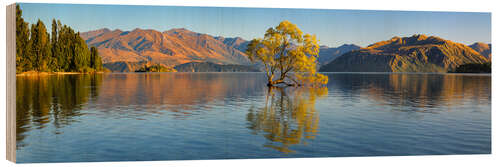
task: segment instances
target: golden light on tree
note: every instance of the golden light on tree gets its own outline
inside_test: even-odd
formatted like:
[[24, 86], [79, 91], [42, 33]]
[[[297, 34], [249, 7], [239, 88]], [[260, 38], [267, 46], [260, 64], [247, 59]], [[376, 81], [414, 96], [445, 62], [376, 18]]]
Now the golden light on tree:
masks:
[[248, 45], [246, 52], [249, 56], [249, 59], [254, 63], [259, 62], [263, 64], [268, 80], [268, 86], [273, 86], [283, 84], [290, 86], [300, 86], [305, 85], [316, 86], [320, 86], [324, 85], [328, 82], [328, 78], [324, 75], [317, 73], [317, 58], [319, 51], [318, 41], [315, 35], [307, 34], [303, 35], [302, 31], [294, 24], [286, 20], [281, 22], [278, 26], [267, 30], [263, 38], [253, 39]]

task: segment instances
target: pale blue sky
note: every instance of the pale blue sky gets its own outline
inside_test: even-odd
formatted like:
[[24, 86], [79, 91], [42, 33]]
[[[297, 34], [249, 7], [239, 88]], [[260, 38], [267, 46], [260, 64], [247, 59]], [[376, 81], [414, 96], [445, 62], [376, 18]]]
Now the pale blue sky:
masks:
[[23, 16], [28, 22], [33, 23], [40, 19], [50, 28], [52, 18], [58, 19], [78, 31], [83, 32], [102, 28], [119, 29], [126, 31], [138, 28], [164, 31], [174, 28], [185, 28], [190, 30], [215, 36], [234, 37], [238, 36], [248, 40], [258, 37], [262, 37], [266, 29], [277, 25], [281, 20], [288, 20], [298, 25], [304, 33], [316, 34], [320, 40], [320, 44], [334, 47], [344, 44], [354, 44], [365, 46], [378, 41], [389, 39], [394, 36], [410, 36], [414, 34], [422, 34], [433, 35], [469, 45], [475, 42], [491, 43], [491, 13], [455, 12], [429, 12], [395, 11], [340, 10], [255, 8], [234, 8], [194, 7], [154, 6], [108, 5], [38, 4], [21, 3], [21, 8], [23, 12]]

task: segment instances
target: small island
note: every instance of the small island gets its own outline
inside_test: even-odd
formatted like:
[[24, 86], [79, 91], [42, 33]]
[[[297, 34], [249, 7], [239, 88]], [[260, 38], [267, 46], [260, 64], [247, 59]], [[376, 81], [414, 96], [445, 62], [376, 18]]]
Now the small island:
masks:
[[153, 65], [149, 65], [151, 66], [145, 65], [139, 69], [134, 72], [177, 72], [176, 70], [170, 67], [167, 67], [159, 64], [155, 64]]

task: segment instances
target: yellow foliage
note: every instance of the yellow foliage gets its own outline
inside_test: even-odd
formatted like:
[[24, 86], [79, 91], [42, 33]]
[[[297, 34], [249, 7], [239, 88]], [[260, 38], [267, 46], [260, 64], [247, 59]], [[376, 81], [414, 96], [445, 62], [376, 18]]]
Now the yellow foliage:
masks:
[[[270, 86], [283, 83], [289, 85], [310, 85], [319, 86], [324, 85], [328, 82], [328, 78], [324, 75], [317, 73], [317, 58], [319, 51], [318, 41], [315, 35], [305, 34], [304, 36], [302, 32], [295, 24], [285, 20], [275, 27], [267, 30], [263, 38], [253, 39], [248, 45], [246, 53], [249, 55], [249, 59], [253, 62], [260, 62], [264, 65], [264, 69], [268, 79], [268, 85]], [[293, 72], [293, 76], [289, 74]]]

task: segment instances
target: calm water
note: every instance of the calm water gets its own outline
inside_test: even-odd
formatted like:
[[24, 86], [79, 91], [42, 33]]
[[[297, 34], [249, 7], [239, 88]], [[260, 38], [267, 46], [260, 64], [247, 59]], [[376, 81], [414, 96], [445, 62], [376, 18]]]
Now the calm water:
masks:
[[328, 74], [330, 81], [326, 88], [305, 88], [267, 89], [263, 73], [164, 73], [160, 74], [123, 74], [77, 75], [34, 77], [17, 77], [17, 162], [99, 161], [146, 160], [178, 160], [244, 158], [309, 157], [460, 154], [491, 154], [491, 75], [407, 74], [392, 74], [334, 73]]

